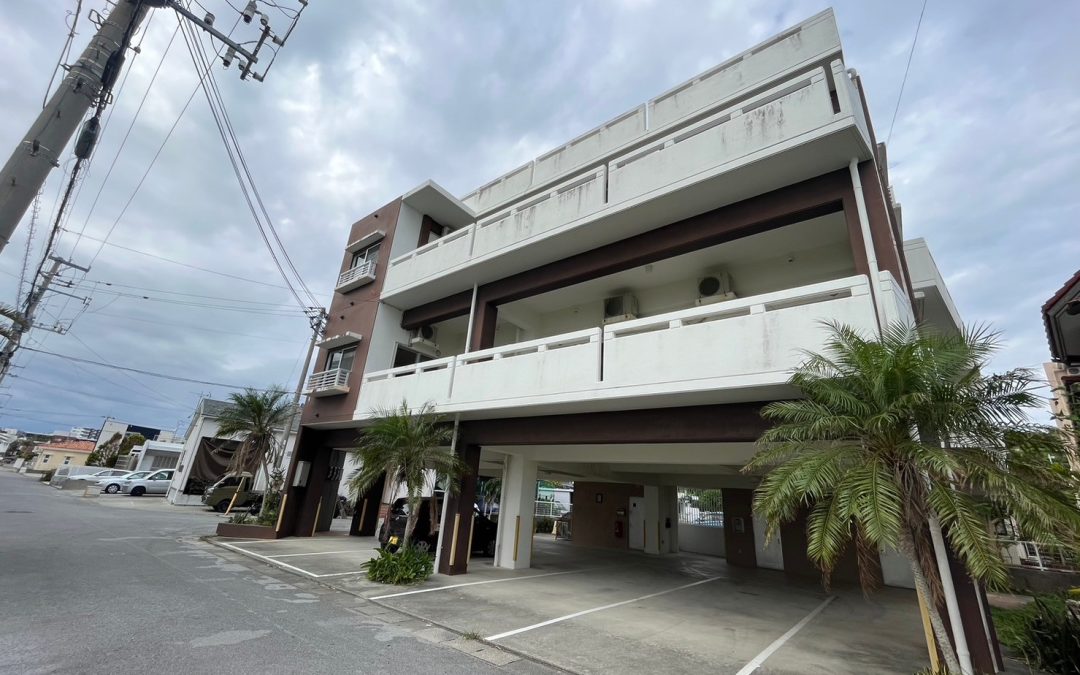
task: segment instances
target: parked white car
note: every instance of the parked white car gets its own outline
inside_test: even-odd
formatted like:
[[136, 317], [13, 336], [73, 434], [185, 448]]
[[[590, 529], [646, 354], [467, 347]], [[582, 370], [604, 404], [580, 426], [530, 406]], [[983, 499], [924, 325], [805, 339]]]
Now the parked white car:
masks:
[[117, 475], [110, 476], [102, 478], [96, 482], [95, 487], [100, 488], [102, 492], [110, 494], [116, 494], [120, 492], [122, 482], [126, 479], [135, 480], [149, 475], [150, 471], [141, 471], [137, 472], [123, 471], [119, 471]]
[[131, 496], [141, 496], [145, 494], [165, 494], [167, 491], [175, 472], [173, 469], [155, 471], [144, 477], [123, 479], [120, 484], [120, 491]]
[[[54, 473], [49, 484], [54, 487], [61, 488], [67, 483], [73, 481], [85, 481], [87, 485], [100, 479], [99, 476], [104, 477], [102, 474], [118, 470], [108, 469], [103, 467], [87, 466], [68, 466], [60, 466]], [[127, 472], [120, 471], [122, 474]]]

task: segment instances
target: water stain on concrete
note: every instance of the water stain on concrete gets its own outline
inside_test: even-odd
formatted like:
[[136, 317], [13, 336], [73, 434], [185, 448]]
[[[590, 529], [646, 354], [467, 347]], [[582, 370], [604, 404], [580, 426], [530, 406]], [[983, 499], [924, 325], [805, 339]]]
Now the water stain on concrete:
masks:
[[236, 645], [251, 640], [259, 639], [271, 633], [271, 630], [236, 630], [232, 631], [222, 631], [209, 636], [194, 639], [190, 641], [190, 646], [199, 648]]

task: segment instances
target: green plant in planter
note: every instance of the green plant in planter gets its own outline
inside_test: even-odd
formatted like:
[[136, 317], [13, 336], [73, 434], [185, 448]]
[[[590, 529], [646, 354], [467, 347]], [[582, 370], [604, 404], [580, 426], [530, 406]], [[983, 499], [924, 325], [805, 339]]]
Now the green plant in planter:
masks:
[[434, 556], [410, 545], [402, 547], [397, 552], [392, 553], [385, 549], [379, 549], [377, 557], [363, 564], [362, 568], [366, 569], [368, 579], [377, 582], [398, 585], [416, 584], [428, 578], [434, 572]]
[[1029, 666], [1054, 674], [1080, 673], [1080, 616], [1073, 612], [1066, 601], [1067, 595], [1045, 595], [1036, 597], [1034, 601], [1023, 608], [1012, 610], [996, 609], [992, 611], [1000, 641], [1019, 654]]
[[228, 520], [229, 523], [236, 524], [252, 524], [253, 518], [246, 512], [237, 512], [232, 515]]
[[267, 495], [264, 500], [260, 511], [256, 519], [257, 523], [264, 526], [275, 527], [279, 516], [281, 501], [281, 494], [278, 492], [274, 492]]

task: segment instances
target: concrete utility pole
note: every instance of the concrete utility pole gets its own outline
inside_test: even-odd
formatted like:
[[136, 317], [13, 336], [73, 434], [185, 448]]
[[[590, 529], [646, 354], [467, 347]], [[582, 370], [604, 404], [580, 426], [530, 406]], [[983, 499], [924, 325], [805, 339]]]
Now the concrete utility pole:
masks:
[[22, 336], [34, 326], [34, 315], [42, 299], [52, 282], [58, 274], [62, 266], [71, 267], [85, 272], [89, 269], [56, 257], [50, 257], [53, 263], [49, 271], [44, 274], [40, 283], [31, 293], [27, 301], [26, 309], [17, 319], [13, 319], [9, 335], [0, 353], [0, 384], [10, 370], [12, 361], [21, 341]]
[[312, 308], [310, 315], [312, 330], [312, 335], [292, 400], [293, 412], [290, 416], [285, 430], [282, 451], [275, 458], [274, 469], [279, 469], [287, 447], [292, 428], [299, 413], [299, 402], [307, 376], [314, 350], [316, 345], [323, 334], [328, 316], [327, 311], [323, 308]]
[[[107, 17], [102, 18], [97, 32], [75, 64], [69, 68], [66, 76], [42, 110], [26, 135], [0, 172], [0, 252], [6, 246], [18, 224], [44, 183], [52, 169], [59, 166], [61, 155], [92, 105], [96, 105], [103, 92], [108, 95], [123, 65], [125, 47], [151, 7], [163, 6], [164, 0], [118, 0]], [[87, 130], [88, 142], [92, 144], [97, 132], [96, 128]]]

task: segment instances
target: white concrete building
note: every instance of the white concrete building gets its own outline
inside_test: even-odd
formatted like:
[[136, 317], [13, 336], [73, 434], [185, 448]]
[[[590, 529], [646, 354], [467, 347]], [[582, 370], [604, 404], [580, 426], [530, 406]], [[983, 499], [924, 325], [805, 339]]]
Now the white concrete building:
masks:
[[144, 444], [132, 448], [128, 469], [134, 471], [176, 468], [182, 451], [185, 446], [181, 443], [173, 443], [147, 440]]
[[[170, 446], [175, 445], [180, 448], [174, 476], [166, 495], [168, 502], [179, 505], [200, 505], [204, 488], [226, 474], [237, 441], [219, 436], [217, 420], [221, 413], [231, 405], [227, 402], [204, 398], [200, 402], [193, 415], [182, 444], [160, 444]], [[298, 421], [287, 440], [283, 466], [288, 467], [291, 462], [293, 448], [296, 442]], [[265, 477], [261, 472], [257, 474], [256, 487], [260, 488], [265, 485]]]
[[[751, 510], [756, 477], [740, 473], [766, 424], [758, 412], [765, 403], [798, 395], [787, 381], [807, 350], [821, 351], [828, 333], [822, 321], [842, 322], [871, 337], [889, 323], [925, 320], [951, 332], [959, 329], [959, 317], [925, 241], [904, 242], [901, 210], [890, 185], [886, 149], [876, 138], [859, 75], [846, 63], [834, 15], [829, 9], [592, 129], [458, 199], [430, 180], [354, 223], [344, 250], [328, 326], [311, 378], [284, 527], [303, 537], [328, 528], [326, 505], [337, 493], [346, 451], [366, 424], [387, 409], [428, 405], [457, 423], [455, 450], [471, 469], [443, 522], [438, 568], [449, 575], [467, 572], [476, 476], [502, 478], [496, 567], [530, 567], [537, 478], [574, 482], [573, 544], [666, 554], [679, 552], [678, 491], [681, 486], [722, 490], [723, 526], [695, 531], [697, 549], [723, 553], [732, 566], [764, 567], [817, 576], [805, 553], [805, 514], [766, 544], [764, 523]], [[910, 586], [910, 572], [886, 550], [880, 561], [887, 584]], [[367, 507], [355, 531], [373, 535], [377, 516]]]

